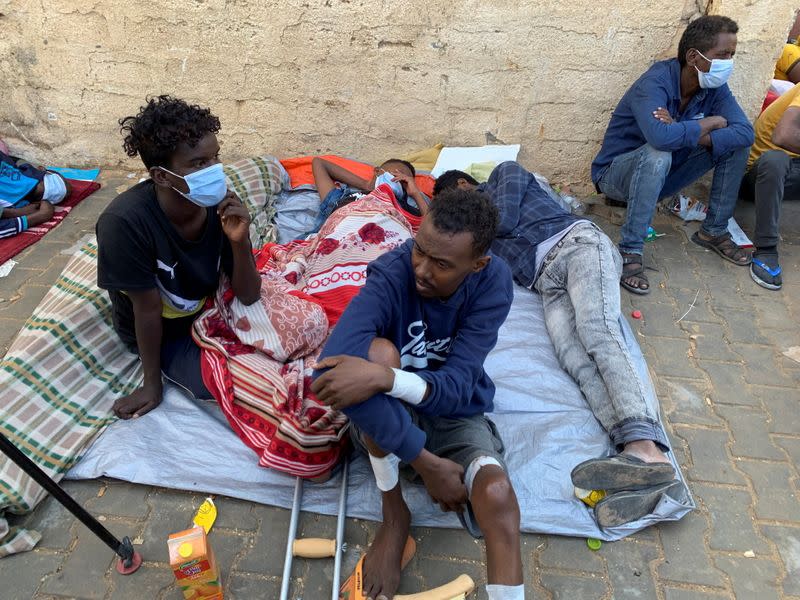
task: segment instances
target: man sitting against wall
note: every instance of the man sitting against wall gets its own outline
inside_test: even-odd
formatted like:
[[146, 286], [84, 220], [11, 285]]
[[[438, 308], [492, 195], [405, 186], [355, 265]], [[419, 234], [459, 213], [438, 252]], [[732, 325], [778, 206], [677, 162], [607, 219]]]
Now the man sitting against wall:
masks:
[[736, 50], [738, 26], [732, 19], [721, 16], [704, 16], [692, 22], [681, 36], [677, 58], [656, 62], [627, 91], [613, 113], [600, 151], [592, 165], [592, 178], [598, 190], [614, 200], [627, 203], [626, 220], [622, 228], [619, 249], [623, 259], [622, 287], [635, 294], [647, 294], [651, 290], [643, 265], [643, 245], [657, 202], [663, 198], [672, 196], [710, 170], [714, 171], [706, 220], [690, 239], [736, 265], [747, 266], [750, 262], [749, 254], [735, 244], [727, 230], [728, 222], [733, 213], [750, 146], [753, 142], [753, 128], [726, 84], [733, 67], [733, 57]]
[[756, 139], [750, 153], [748, 169], [743, 182], [743, 195], [752, 197], [755, 202], [756, 214], [754, 242], [755, 250], [750, 268], [751, 278], [759, 285], [772, 291], [782, 288], [782, 273], [778, 252], [780, 211], [784, 199], [800, 199], [800, 83], [775, 101], [758, 117], [755, 125]]

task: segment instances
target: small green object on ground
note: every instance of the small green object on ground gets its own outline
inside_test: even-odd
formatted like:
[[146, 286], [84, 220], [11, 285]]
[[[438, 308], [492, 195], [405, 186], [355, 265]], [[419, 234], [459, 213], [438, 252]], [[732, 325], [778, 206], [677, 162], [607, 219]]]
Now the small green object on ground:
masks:
[[592, 551], [596, 551], [600, 549], [602, 545], [602, 541], [598, 539], [592, 538], [588, 538], [587, 541], [587, 545]]

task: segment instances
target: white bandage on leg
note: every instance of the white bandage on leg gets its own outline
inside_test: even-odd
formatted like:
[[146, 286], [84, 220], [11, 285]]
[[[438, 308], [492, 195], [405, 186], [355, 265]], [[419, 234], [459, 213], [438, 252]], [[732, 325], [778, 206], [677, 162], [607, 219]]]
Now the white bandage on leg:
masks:
[[389, 454], [382, 458], [376, 457], [370, 454], [369, 458], [375, 476], [377, 487], [383, 492], [388, 492], [398, 485], [399, 478], [399, 468], [400, 458], [393, 454]]
[[475, 477], [480, 469], [485, 466], [492, 465], [496, 465], [502, 468], [501, 463], [495, 458], [487, 456], [479, 456], [472, 461], [468, 466], [465, 472], [464, 479], [468, 494], [468, 496], [471, 496], [471, 491]]
[[427, 390], [427, 382], [418, 375], [399, 369], [393, 368], [394, 376], [394, 381], [392, 389], [387, 394], [413, 405], [418, 405], [423, 399]]
[[43, 200], [55, 205], [62, 200], [63, 200], [67, 192], [66, 186], [64, 180], [60, 175], [53, 173], [46, 173], [43, 178], [44, 186]]
[[489, 600], [524, 600], [524, 585], [511, 586], [505, 585], [487, 584], [486, 587], [487, 595]]

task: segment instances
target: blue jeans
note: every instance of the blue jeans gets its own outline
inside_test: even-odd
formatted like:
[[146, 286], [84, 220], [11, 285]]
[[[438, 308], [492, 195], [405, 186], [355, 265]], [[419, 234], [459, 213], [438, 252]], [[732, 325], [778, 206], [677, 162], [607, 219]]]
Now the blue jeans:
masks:
[[187, 391], [196, 399], [207, 400], [215, 398], [205, 385], [202, 377], [201, 364], [201, 350], [189, 334], [184, 337], [173, 340], [164, 340], [161, 350], [161, 368], [162, 374], [166, 379]]
[[715, 237], [726, 234], [728, 221], [732, 217], [750, 148], [740, 148], [724, 154], [714, 161], [711, 152], [703, 147], [672, 152], [658, 150], [647, 143], [633, 151], [617, 156], [602, 175], [598, 182], [599, 189], [610, 198], [628, 203], [626, 221], [621, 230], [620, 252], [642, 255], [644, 240], [658, 201], [675, 194], [713, 168], [714, 172], [708, 204], [707, 216], [701, 227], [705, 234]]
[[619, 280], [622, 269], [621, 258], [610, 239], [592, 223], [582, 223], [575, 226], [545, 257], [541, 272], [534, 285], [542, 298], [546, 326], [562, 368], [575, 379], [595, 416], [608, 433], [613, 444], [619, 451], [628, 443], [641, 440], [652, 440], [665, 452], [670, 446], [659, 424], [658, 416], [646, 402], [646, 390], [623, 336], [620, 324], [621, 313]]

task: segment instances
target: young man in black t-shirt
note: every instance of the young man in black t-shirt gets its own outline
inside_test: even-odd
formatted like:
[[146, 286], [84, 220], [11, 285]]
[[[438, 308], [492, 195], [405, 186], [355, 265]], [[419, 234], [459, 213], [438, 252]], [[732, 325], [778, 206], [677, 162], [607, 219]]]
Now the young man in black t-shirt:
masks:
[[216, 135], [220, 127], [219, 120], [207, 109], [167, 96], [150, 99], [137, 115], [120, 120], [126, 154], [132, 157], [138, 154], [149, 171], [150, 178], [117, 196], [100, 216], [96, 226], [98, 245], [98, 285], [109, 293], [113, 308], [113, 326], [126, 346], [141, 357], [144, 374], [143, 387], [114, 403], [114, 414], [123, 419], [140, 416], [156, 407], [162, 399], [162, 374], [199, 398], [212, 398], [201, 379], [200, 350], [191, 337], [191, 326], [207, 299], [217, 288], [221, 269], [230, 277], [233, 290], [240, 302], [251, 304], [259, 298], [260, 282], [248, 236], [250, 216], [234, 194], [227, 190]]

